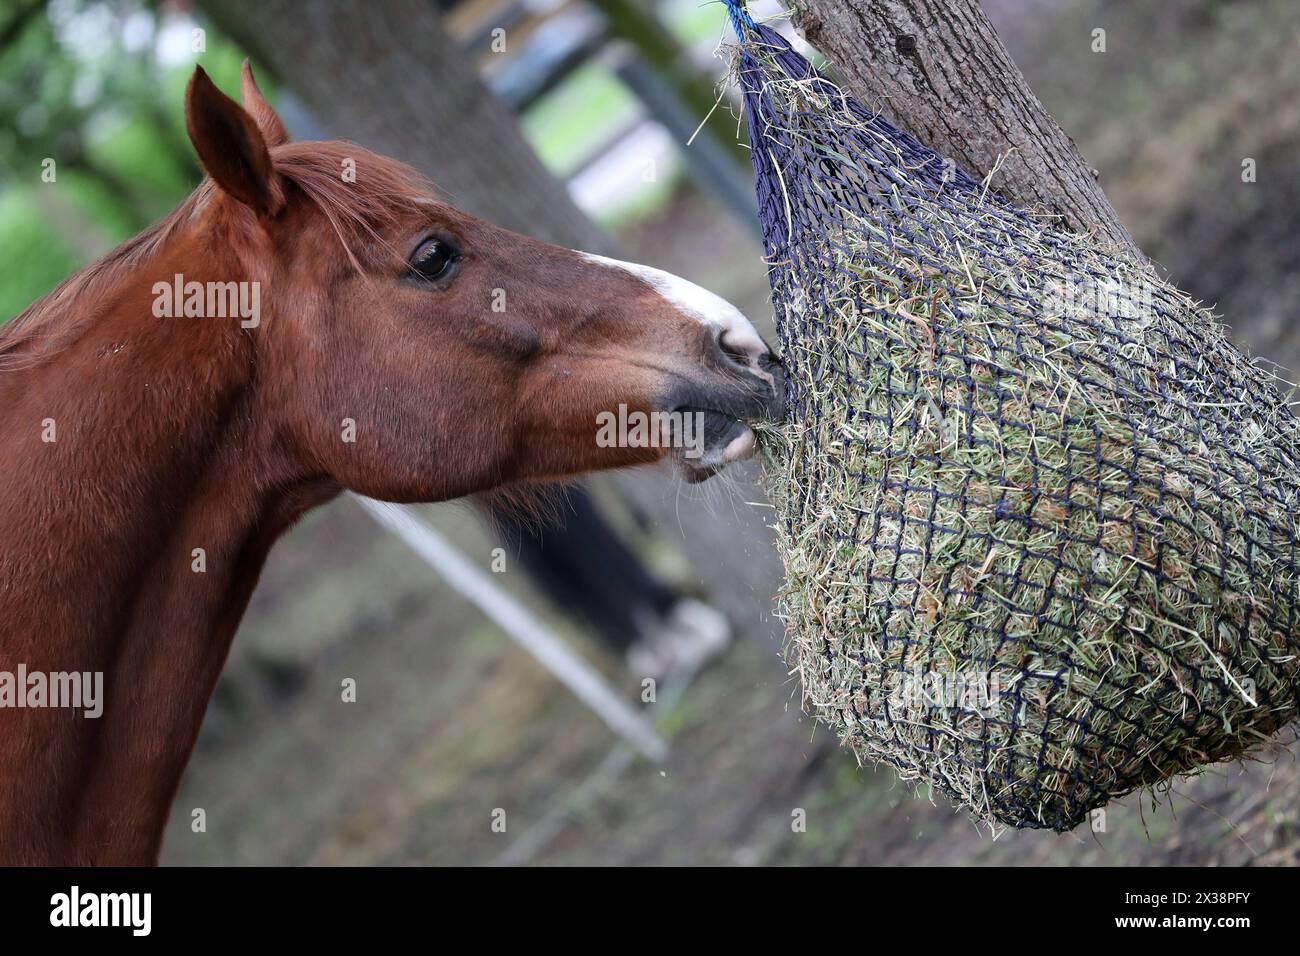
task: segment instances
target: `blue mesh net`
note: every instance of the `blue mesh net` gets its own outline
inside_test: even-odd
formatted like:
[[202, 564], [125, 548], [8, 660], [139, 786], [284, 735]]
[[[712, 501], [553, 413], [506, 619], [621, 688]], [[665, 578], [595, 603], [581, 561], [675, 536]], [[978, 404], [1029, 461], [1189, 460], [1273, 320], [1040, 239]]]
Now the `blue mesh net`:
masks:
[[862, 757], [887, 762], [908, 779], [930, 784], [988, 820], [1024, 827], [1070, 828], [1112, 798], [1254, 749], [1297, 713], [1297, 515], [1300, 436], [1275, 374], [1244, 357], [1209, 314], [1157, 277], [1148, 264], [1054, 227], [990, 194], [986, 185], [844, 93], [735, 0], [726, 1], [740, 43], [735, 70], [744, 98], [776, 325], [788, 373], [787, 420], [771, 470], [787, 582], [781, 601], [789, 632], [788, 660], [802, 680], [804, 704]]

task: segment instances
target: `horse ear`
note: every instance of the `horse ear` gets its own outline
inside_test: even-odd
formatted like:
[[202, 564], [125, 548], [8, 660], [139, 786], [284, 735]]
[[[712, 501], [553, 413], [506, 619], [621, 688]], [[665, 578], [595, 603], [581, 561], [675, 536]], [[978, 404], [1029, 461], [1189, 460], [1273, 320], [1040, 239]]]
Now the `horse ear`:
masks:
[[289, 141], [289, 135], [282, 121], [260, 91], [253, 73], [250, 61], [246, 58], [243, 62], [241, 70], [241, 99], [243, 107], [254, 119], [268, 147], [273, 148]]
[[205, 170], [221, 190], [263, 216], [274, 216], [284, 206], [283, 194], [274, 172], [265, 139], [256, 122], [242, 107], [216, 87], [201, 67], [197, 65], [186, 90], [186, 123], [190, 139]]

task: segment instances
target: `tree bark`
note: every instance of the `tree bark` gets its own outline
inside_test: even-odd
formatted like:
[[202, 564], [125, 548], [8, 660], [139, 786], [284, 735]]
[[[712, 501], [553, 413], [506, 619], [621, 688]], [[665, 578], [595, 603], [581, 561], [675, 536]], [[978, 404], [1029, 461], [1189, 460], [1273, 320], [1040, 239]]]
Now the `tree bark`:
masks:
[[575, 205], [565, 186], [547, 170], [523, 136], [515, 117], [480, 79], [475, 63], [446, 32], [435, 4], [427, 0], [386, 0], [382, 3], [329, 0], [300, 3], [289, 0], [204, 0], [203, 6], [220, 28], [296, 93], [329, 135], [345, 138], [408, 163], [427, 174], [450, 204], [498, 224], [554, 243], [604, 254], [616, 252], [614, 240]]
[[809, 43], [834, 62], [845, 87], [865, 105], [877, 110], [979, 178], [988, 175], [1005, 155], [992, 187], [1019, 206], [1060, 217], [1063, 225], [1076, 231], [1093, 232], [1138, 256], [1142, 254], [1098, 184], [1095, 171], [1088, 166], [1071, 139], [1036, 98], [976, 0], [787, 0], [794, 24]]

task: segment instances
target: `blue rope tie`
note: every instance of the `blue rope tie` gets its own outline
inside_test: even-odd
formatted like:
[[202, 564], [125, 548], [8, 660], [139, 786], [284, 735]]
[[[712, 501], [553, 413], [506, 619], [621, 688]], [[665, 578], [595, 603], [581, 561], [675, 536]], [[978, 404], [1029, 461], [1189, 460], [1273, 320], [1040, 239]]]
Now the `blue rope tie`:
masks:
[[755, 28], [756, 24], [745, 8], [745, 0], [723, 0], [726, 7], [734, 29], [738, 37], [743, 40], [747, 32]]

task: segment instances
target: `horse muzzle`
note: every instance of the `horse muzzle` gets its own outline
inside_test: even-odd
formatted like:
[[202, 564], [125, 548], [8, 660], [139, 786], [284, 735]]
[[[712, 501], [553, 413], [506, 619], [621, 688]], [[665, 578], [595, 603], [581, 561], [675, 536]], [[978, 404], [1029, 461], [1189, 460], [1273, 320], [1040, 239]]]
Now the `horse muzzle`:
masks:
[[673, 457], [686, 480], [691, 483], [702, 482], [731, 464], [751, 457], [756, 449], [756, 437], [751, 424], [780, 421], [784, 418], [785, 374], [780, 359], [769, 350], [756, 354], [729, 348], [721, 335], [713, 335], [705, 375], [679, 381], [666, 403], [679, 423], [679, 439], [673, 443]]

